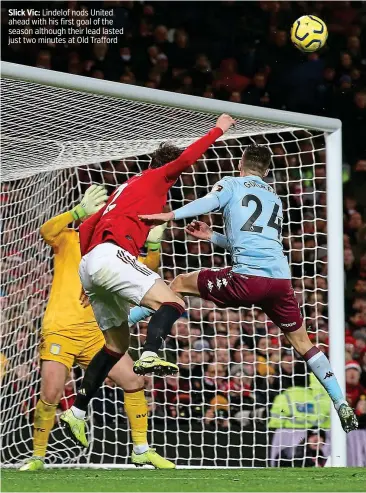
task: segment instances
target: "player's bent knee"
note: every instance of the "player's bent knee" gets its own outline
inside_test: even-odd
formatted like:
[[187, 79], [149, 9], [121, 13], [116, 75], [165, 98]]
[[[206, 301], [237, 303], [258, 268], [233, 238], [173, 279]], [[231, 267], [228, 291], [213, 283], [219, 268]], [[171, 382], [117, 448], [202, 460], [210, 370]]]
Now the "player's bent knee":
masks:
[[174, 278], [170, 285], [171, 290], [175, 293], [180, 293], [184, 284], [183, 277], [184, 279], [185, 274], [180, 274]]
[[141, 376], [135, 374], [132, 370], [127, 372], [125, 371], [121, 372], [118, 368], [118, 364], [109, 372], [108, 376], [117, 386], [121, 388], [125, 391], [133, 391], [137, 389], [144, 389], [144, 378]]
[[170, 288], [176, 293], [182, 295], [187, 295], [191, 294], [195, 295], [199, 295], [199, 292], [197, 284], [198, 272], [194, 272], [186, 274], [180, 274], [174, 279], [170, 285]]
[[138, 389], [142, 389], [144, 386], [144, 377], [136, 374], [133, 370], [133, 361], [128, 353], [109, 371], [108, 377], [114, 381], [116, 385], [120, 387], [126, 391], [132, 391]]
[[63, 386], [62, 388], [57, 388], [53, 387], [51, 385], [44, 387], [41, 391], [40, 396], [41, 400], [51, 405], [58, 405], [61, 399], [64, 390]]
[[141, 301], [141, 304], [150, 308], [156, 311], [165, 303], [175, 303], [181, 306], [185, 309], [185, 304], [183, 300], [169, 287], [159, 278], [155, 283], [153, 287], [147, 292]]

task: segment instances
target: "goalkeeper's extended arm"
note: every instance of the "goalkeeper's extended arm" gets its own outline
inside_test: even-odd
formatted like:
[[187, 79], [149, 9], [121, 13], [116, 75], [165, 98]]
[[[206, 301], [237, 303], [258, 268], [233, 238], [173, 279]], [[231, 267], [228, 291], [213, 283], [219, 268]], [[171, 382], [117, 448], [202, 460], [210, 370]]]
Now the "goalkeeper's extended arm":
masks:
[[93, 185], [87, 189], [83, 198], [80, 203], [70, 211], [63, 213], [52, 218], [42, 225], [40, 229], [40, 234], [45, 241], [52, 246], [57, 246], [60, 235], [67, 226], [75, 220], [82, 220], [100, 210], [104, 205], [108, 197], [105, 188], [97, 185]]
[[69, 211], [62, 214], [56, 216], [52, 218], [43, 224], [40, 229], [40, 233], [42, 237], [46, 243], [52, 246], [57, 246], [60, 233], [74, 220], [71, 211]]

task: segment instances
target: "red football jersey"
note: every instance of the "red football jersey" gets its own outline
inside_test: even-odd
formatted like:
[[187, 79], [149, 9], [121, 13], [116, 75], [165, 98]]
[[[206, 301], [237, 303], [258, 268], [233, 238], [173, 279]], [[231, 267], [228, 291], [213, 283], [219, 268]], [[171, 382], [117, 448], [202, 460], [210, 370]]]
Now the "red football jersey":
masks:
[[119, 186], [109, 199], [105, 207], [100, 211], [92, 216], [80, 226], [80, 243], [82, 256], [99, 244], [106, 242], [113, 242], [137, 257], [146, 240], [150, 227], [138, 219], [138, 215], [161, 213], [167, 201], [168, 192], [183, 171], [194, 164], [215, 140], [223, 134], [222, 130], [215, 127], [210, 132], [190, 146], [174, 161], [156, 169], [149, 169], [135, 176], [122, 185]]

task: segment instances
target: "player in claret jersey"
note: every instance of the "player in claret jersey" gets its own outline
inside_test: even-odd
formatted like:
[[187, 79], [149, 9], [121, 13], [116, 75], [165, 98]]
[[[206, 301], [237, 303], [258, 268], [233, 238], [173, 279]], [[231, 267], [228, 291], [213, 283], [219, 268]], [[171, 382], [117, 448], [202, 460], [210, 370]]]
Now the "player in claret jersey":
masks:
[[215, 127], [183, 152], [177, 148], [168, 144], [161, 145], [153, 155], [149, 169], [135, 176], [117, 189], [108, 201], [105, 207], [82, 224], [80, 228], [80, 244], [82, 256], [79, 272], [83, 287], [90, 301], [97, 321], [104, 334], [106, 344], [93, 359], [86, 370], [82, 385], [69, 417], [69, 428], [80, 426], [80, 421], [85, 415], [87, 405], [112, 368], [129, 348], [129, 335], [128, 316], [130, 304], [141, 305], [155, 311], [148, 325], [146, 342], [140, 359], [134, 365], [134, 372], [141, 375], [154, 372], [162, 375], [178, 372], [178, 367], [159, 358], [157, 354], [163, 341], [170, 332], [172, 326], [185, 310], [184, 301], [168, 287], [158, 274], [149, 269], [137, 259], [140, 248], [144, 245], [150, 228], [138, 219], [138, 215], [150, 212], [161, 212], [167, 201], [168, 192], [182, 172], [194, 164], [201, 156], [235, 121], [228, 115], [221, 115], [218, 119]]
[[281, 201], [271, 186], [262, 179], [267, 175], [271, 159], [270, 150], [266, 147], [252, 145], [247, 147], [239, 166], [240, 177], [227, 177], [218, 182], [208, 195], [172, 212], [154, 215], [140, 216], [149, 225], [159, 224], [173, 219], [178, 220], [219, 210], [223, 212], [226, 235], [215, 233], [204, 223], [195, 221], [186, 229], [191, 235], [211, 242], [228, 250], [231, 254], [233, 267], [216, 270], [207, 269], [177, 276], [170, 286], [179, 295], [193, 295], [212, 301], [222, 307], [260, 306], [277, 326], [281, 328], [290, 343], [303, 358], [330, 396], [339, 415], [343, 428], [347, 432], [357, 428], [357, 420], [352, 409], [347, 403], [327, 358], [309, 339], [291, 283], [291, 274], [287, 259], [283, 252], [281, 234], [283, 213]]

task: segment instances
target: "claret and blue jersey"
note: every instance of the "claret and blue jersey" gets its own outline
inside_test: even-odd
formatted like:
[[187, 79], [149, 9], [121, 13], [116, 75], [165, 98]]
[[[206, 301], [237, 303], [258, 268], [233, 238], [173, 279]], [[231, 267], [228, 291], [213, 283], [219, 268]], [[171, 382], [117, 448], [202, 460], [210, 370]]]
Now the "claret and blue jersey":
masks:
[[218, 182], [207, 197], [214, 195], [218, 199], [220, 209], [223, 213], [227, 242], [222, 235], [214, 234], [213, 242], [225, 246], [230, 251], [232, 258], [233, 271], [243, 274], [281, 279], [290, 279], [291, 275], [287, 259], [283, 252], [281, 237], [283, 214], [281, 199], [277, 195], [271, 186], [258, 176], [248, 176], [244, 177], [226, 177]]

